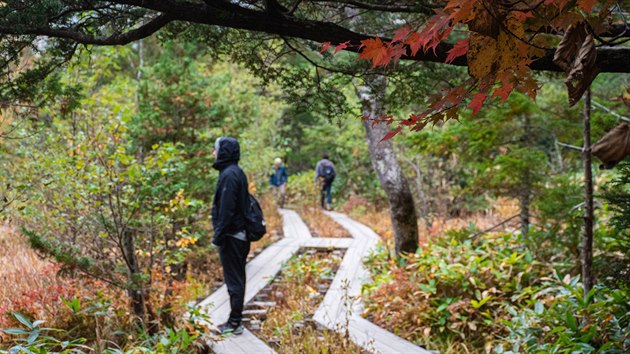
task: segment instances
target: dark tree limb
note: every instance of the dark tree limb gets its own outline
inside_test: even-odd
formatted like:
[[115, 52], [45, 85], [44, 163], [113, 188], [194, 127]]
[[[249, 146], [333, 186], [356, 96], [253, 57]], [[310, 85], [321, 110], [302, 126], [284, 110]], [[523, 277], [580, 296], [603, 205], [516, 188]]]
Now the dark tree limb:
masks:
[[440, 7], [436, 5], [417, 3], [419, 2], [413, 2], [413, 4], [403, 4], [399, 1], [393, 4], [373, 3], [369, 3], [364, 1], [348, 0], [311, 0], [311, 2], [330, 3], [347, 4], [359, 9], [398, 13], [422, 13], [427, 15], [431, 15], [435, 14], [434, 9]]
[[125, 32], [107, 37], [97, 37], [93, 35], [82, 32], [76, 29], [63, 28], [57, 29], [46, 26], [19, 31], [14, 29], [0, 27], [0, 33], [15, 35], [32, 35], [45, 36], [72, 40], [78, 43], [88, 45], [124, 45], [152, 35], [171, 21], [169, 15], [160, 15], [138, 28]]
[[[221, 26], [237, 29], [267, 33], [281, 36], [305, 39], [321, 43], [330, 42], [334, 44], [350, 41], [350, 45], [345, 50], [359, 52], [360, 41], [376, 37], [372, 34], [354, 32], [340, 25], [330, 22], [295, 17], [281, 11], [272, 13], [243, 7], [225, 0], [206, 0], [202, 3], [196, 2], [168, 0], [153, 1], [141, 0], [111, 0], [109, 4], [124, 5], [134, 9], [151, 10], [163, 14], [150, 22], [136, 29], [106, 37], [99, 37], [71, 29], [57, 29], [50, 23], [38, 28], [27, 28], [19, 31], [19, 26], [14, 27], [0, 26], [0, 35], [13, 35], [28, 34], [70, 39], [79, 43], [101, 45], [120, 45], [149, 36], [171, 21], [183, 21], [192, 23]], [[597, 51], [597, 65], [601, 72], [630, 72], [630, 47], [599, 47]], [[415, 55], [405, 55], [400, 59], [445, 63], [449, 51], [454, 45], [441, 42], [434, 50], [426, 52], [420, 51]], [[548, 49], [543, 57], [536, 59], [529, 65], [534, 71], [563, 71], [552, 60], [555, 49]], [[467, 66], [466, 56], [460, 56], [448, 65]], [[340, 0], [339, 4], [348, 4], [348, 1]], [[389, 41], [388, 37], [382, 40]]]

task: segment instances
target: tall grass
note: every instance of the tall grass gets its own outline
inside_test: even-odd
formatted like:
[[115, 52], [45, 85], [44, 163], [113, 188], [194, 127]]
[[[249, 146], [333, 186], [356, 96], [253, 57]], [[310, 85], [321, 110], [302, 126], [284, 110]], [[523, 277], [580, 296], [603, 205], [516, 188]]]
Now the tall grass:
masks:
[[21, 311], [39, 319], [51, 321], [57, 318], [59, 314], [58, 308], [62, 305], [60, 297], [71, 296], [75, 290], [73, 282], [58, 276], [59, 265], [50, 262], [42, 259], [32, 250], [23, 236], [14, 229], [3, 224], [0, 228], [0, 284], [0, 328], [11, 324], [12, 319], [9, 315], [14, 311]]
[[[485, 230], [497, 224], [518, 212], [518, 202], [512, 200], [502, 199], [496, 202], [493, 208], [483, 212], [459, 217], [452, 217], [437, 215], [433, 215], [431, 224], [427, 225], [423, 219], [418, 220], [419, 245], [424, 245], [430, 240], [436, 237], [439, 237], [449, 230], [467, 228], [471, 228], [471, 234], [476, 230]], [[389, 210], [387, 206], [380, 207], [369, 203], [361, 197], [356, 195], [351, 195], [342, 207], [342, 211], [357, 220], [367, 225], [380, 235], [387, 246], [393, 245], [393, 230]], [[518, 220], [516, 219], [504, 226], [508, 229], [516, 228]]]

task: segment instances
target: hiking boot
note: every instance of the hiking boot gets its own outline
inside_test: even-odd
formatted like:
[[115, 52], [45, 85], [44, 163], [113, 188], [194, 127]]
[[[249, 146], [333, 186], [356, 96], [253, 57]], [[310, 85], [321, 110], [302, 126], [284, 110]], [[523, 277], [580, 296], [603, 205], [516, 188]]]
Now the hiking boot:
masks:
[[242, 324], [240, 324], [236, 325], [228, 322], [226, 323], [218, 326], [218, 330], [221, 335], [240, 335], [244, 332], [244, 328]]

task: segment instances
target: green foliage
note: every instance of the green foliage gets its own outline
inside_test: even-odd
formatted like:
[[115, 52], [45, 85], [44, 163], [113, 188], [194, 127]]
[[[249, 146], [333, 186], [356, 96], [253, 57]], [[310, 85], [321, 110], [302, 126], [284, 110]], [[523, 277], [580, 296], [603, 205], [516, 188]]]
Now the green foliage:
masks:
[[292, 204], [317, 206], [320, 205], [320, 189], [314, 180], [314, 171], [308, 171], [310, 172], [299, 173], [290, 177], [290, 183], [287, 189], [287, 201]]
[[[364, 293], [368, 298], [365, 314], [371, 317], [376, 322], [411, 340], [420, 341], [422, 333], [444, 338], [461, 338], [476, 347], [482, 347], [502, 333], [502, 328], [496, 325], [499, 319], [509, 319], [506, 305], [518, 306], [526, 304], [534, 288], [548, 269], [533, 259], [531, 252], [523, 244], [521, 236], [509, 234], [487, 235], [475, 241], [468, 239], [469, 230], [461, 230], [434, 241], [406, 259], [405, 263], [395, 264], [382, 249], [366, 261], [372, 272], [373, 282], [364, 287]], [[405, 294], [415, 294], [411, 298]], [[381, 308], [385, 302], [387, 309]], [[485, 333], [482, 338], [478, 333]]]
[[627, 255], [630, 251], [630, 162], [626, 162], [619, 165], [617, 178], [609, 185], [603, 195], [604, 199], [609, 203], [610, 210], [613, 214], [611, 224], [620, 231], [618, 238], [621, 248]]
[[[207, 316], [192, 307], [189, 311], [189, 320], [187, 324], [178, 328], [166, 328], [152, 336], [144, 332], [138, 340], [121, 347], [117, 348], [114, 343], [110, 343], [104, 348], [97, 344], [97, 350], [110, 354], [153, 353], [198, 353], [207, 347], [204, 342], [213, 339], [204, 333], [205, 325], [199, 324], [209, 320]], [[18, 313], [12, 313], [16, 320], [21, 324], [22, 328], [10, 328], [0, 329], [5, 334], [11, 336], [8, 342], [10, 346], [7, 351], [0, 349], [0, 353], [14, 354], [19, 353], [39, 353], [43, 354], [53, 352], [62, 354], [77, 353], [91, 353], [95, 348], [88, 346], [87, 340], [82, 337], [64, 340], [56, 339], [66, 337], [71, 333], [62, 329], [40, 327], [45, 322], [40, 320], [31, 322], [28, 318]], [[77, 318], [89, 316], [107, 317], [112, 315], [104, 308], [92, 307], [81, 309], [81, 302], [77, 299], [63, 301], [73, 310], [73, 315]]]
[[602, 286], [595, 286], [585, 298], [582, 287], [578, 285], [578, 278], [552, 279], [545, 282], [534, 296], [534, 305], [510, 310], [512, 318], [505, 323], [510, 330], [505, 345], [497, 348], [497, 353], [516, 353], [524, 350], [533, 353], [567, 353], [571, 352], [588, 353], [622, 353], [630, 350], [630, 292], [625, 288], [615, 290]]
[[84, 345], [85, 339], [81, 338], [65, 341], [56, 339], [53, 335], [63, 331], [59, 329], [40, 327], [45, 321], [38, 320], [33, 322], [26, 317], [18, 313], [13, 313], [14, 318], [22, 325], [22, 328], [10, 328], [0, 329], [1, 332], [15, 337], [12, 341], [14, 344], [7, 350], [0, 349], [0, 353], [28, 353], [39, 353], [43, 354], [51, 352], [57, 352], [61, 354], [89, 352], [90, 348]]
[[603, 286], [595, 287], [585, 299], [577, 277], [558, 278], [556, 269], [565, 269], [567, 265], [557, 261], [550, 263], [537, 261], [519, 234], [488, 235], [474, 242], [466, 238], [470, 231], [461, 230], [434, 241], [404, 261], [397, 263], [389, 258], [383, 248], [366, 260], [372, 272], [373, 282], [363, 287], [364, 293], [368, 298], [364, 314], [380, 325], [391, 328], [400, 335], [410, 340], [423, 342], [432, 337], [434, 345], [445, 343], [459, 342], [470, 348], [493, 348], [500, 353], [509, 349], [514, 352], [550, 353], [561, 352], [623, 352], [630, 347], [630, 305], [630, 292], [625, 288], [616, 289]]

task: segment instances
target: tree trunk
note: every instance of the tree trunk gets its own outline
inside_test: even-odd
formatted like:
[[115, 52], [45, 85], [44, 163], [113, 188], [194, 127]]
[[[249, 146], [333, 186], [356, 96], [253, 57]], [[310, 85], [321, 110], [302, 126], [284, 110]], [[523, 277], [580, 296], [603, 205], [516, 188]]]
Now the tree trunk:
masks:
[[[397, 255], [415, 252], [418, 246], [418, 226], [413, 197], [407, 179], [404, 174], [395, 153], [393, 145], [391, 140], [381, 141], [390, 129], [386, 124], [372, 125], [372, 121], [366, 120], [364, 124], [371, 161], [381, 185], [387, 195], [394, 234], [395, 250]], [[357, 93], [361, 102], [363, 115], [372, 119], [385, 115], [383, 100], [386, 90], [387, 82], [384, 76], [371, 76], [365, 78], [365, 86], [361, 87]]]
[[591, 91], [590, 86], [586, 91], [584, 98], [584, 126], [583, 130], [584, 138], [583, 157], [584, 169], [585, 191], [584, 226], [584, 230], [582, 240], [581, 255], [581, 260], [584, 296], [586, 296], [593, 286], [592, 264], [593, 250], [593, 226], [594, 222], [593, 207], [593, 185], [591, 159], [591, 143], [590, 122], [591, 100]]
[[124, 229], [122, 236], [122, 243], [123, 253], [128, 269], [129, 286], [128, 286], [127, 290], [131, 303], [131, 308], [134, 314], [141, 323], [144, 323], [146, 313], [145, 310], [145, 298], [142, 283], [141, 274], [137, 260], [133, 235], [133, 231], [129, 229]]
[[525, 184], [522, 189], [519, 197], [520, 201], [520, 210], [521, 228], [521, 232], [523, 236], [527, 235], [529, 230], [530, 220], [529, 222], [530, 215], [531, 187], [528, 180], [528, 174], [526, 171], [525, 180]]
[[[520, 206], [521, 232], [523, 236], [527, 236], [530, 224], [530, 212], [531, 194], [532, 184], [530, 170], [528, 169], [524, 169], [522, 177], [522, 186], [519, 194]], [[529, 148], [532, 146], [531, 141], [531, 120], [530, 116], [526, 114], [524, 117], [523, 134], [521, 139], [524, 145]]]

